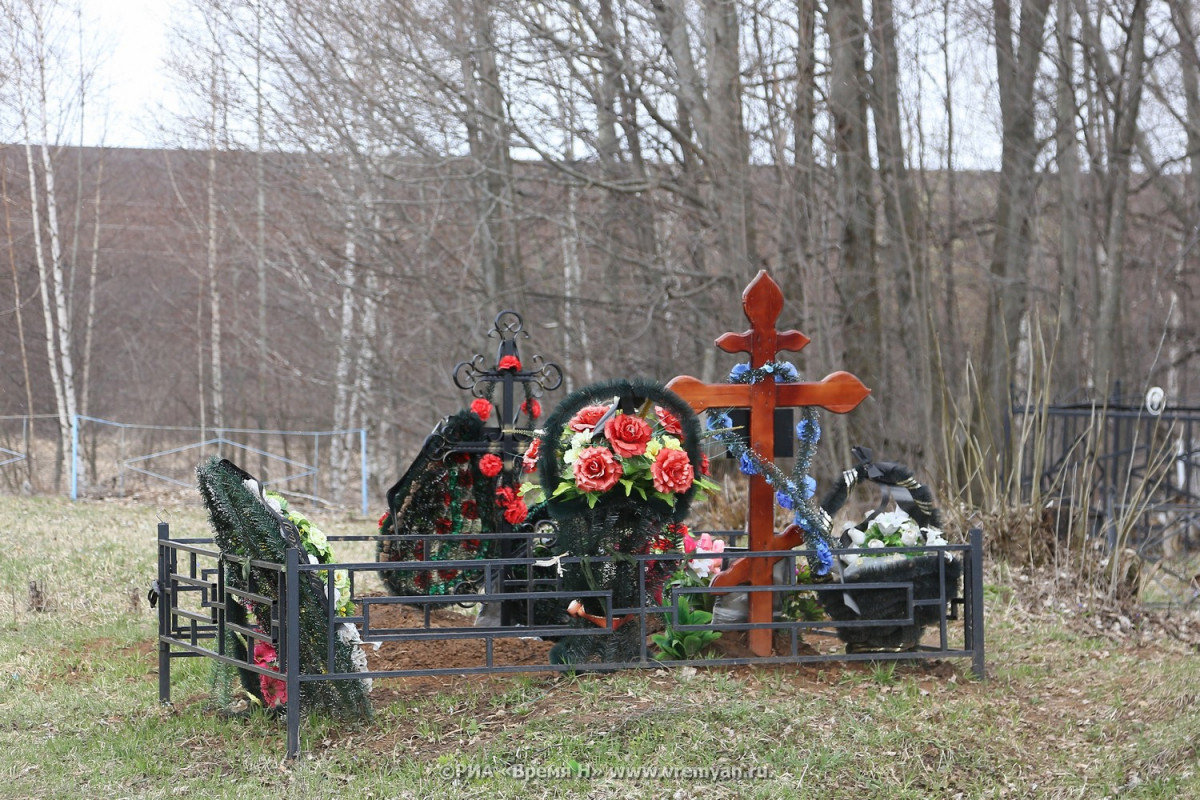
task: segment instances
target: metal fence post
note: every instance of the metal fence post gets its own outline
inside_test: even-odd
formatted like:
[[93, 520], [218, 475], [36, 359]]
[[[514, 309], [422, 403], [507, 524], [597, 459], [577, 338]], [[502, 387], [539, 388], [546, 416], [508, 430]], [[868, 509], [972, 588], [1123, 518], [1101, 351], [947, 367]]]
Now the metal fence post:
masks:
[[77, 500], [78, 494], [78, 466], [79, 458], [78, 454], [79, 436], [79, 417], [76, 413], [71, 420], [71, 454], [70, 477], [71, 486], [70, 495], [72, 501]]
[[286, 661], [284, 665], [287, 691], [286, 713], [287, 721], [287, 758], [298, 758], [300, 752], [299, 731], [301, 706], [300, 687], [300, 671], [299, 640], [300, 636], [299, 611], [299, 550], [290, 546], [286, 551], [285, 586], [284, 630], [285, 638], [284, 647]]
[[173, 552], [170, 543], [169, 525], [165, 522], [159, 522], [158, 527], [158, 630], [159, 637], [158, 648], [158, 668], [159, 700], [161, 704], [169, 704], [171, 700], [170, 677], [170, 645], [166, 640], [170, 633], [171, 611], [175, 596], [171, 582], [171, 556]]
[[981, 529], [975, 528], [970, 531], [970, 552], [971, 576], [969, 589], [971, 596], [970, 610], [971, 648], [973, 652], [973, 670], [977, 680], [986, 681], [984, 637], [984, 596], [983, 573], [983, 533]]

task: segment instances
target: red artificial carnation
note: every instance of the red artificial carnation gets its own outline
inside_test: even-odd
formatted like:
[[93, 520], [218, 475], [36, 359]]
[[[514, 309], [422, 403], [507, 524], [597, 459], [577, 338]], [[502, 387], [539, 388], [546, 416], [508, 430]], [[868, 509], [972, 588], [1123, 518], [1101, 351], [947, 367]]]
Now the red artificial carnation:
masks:
[[496, 477], [503, 469], [503, 462], [501, 458], [495, 454], [491, 453], [487, 453], [480, 458], [479, 465], [479, 469], [482, 474], [487, 477], [492, 478]]
[[608, 407], [604, 406], [594, 405], [585, 407], [576, 413], [568, 423], [568, 427], [575, 432], [588, 432], [592, 431], [595, 425], [608, 411]]
[[579, 490], [585, 492], [605, 492], [612, 488], [623, 475], [623, 469], [613, 456], [612, 452], [603, 447], [589, 447], [580, 452], [573, 466], [575, 482]]
[[507, 506], [517, 499], [515, 490], [511, 487], [505, 486], [501, 486], [496, 489], [495, 495], [497, 504], [501, 506]]
[[504, 520], [510, 524], [515, 525], [522, 523], [527, 518], [528, 510], [524, 503], [519, 498], [506, 506], [503, 514]]
[[624, 414], [617, 414], [606, 423], [604, 431], [605, 436], [609, 441], [614, 452], [620, 457], [627, 458], [642, 455], [646, 450], [646, 446], [652, 436], [652, 428], [645, 420], [637, 416]]
[[490, 417], [492, 409], [492, 405], [490, 401], [485, 398], [476, 398], [470, 405], [470, 410], [482, 420], [486, 422]]
[[390, 515], [391, 511], [387, 511], [379, 519], [377, 525], [379, 529], [383, 528]]
[[667, 493], [683, 493], [690, 489], [694, 480], [694, 471], [686, 452], [668, 448], [662, 448], [651, 467], [653, 482], [656, 491]]
[[537, 469], [537, 462], [540, 451], [541, 442], [541, 438], [534, 438], [524, 454], [522, 460], [522, 468], [525, 473], [534, 473]]
[[676, 435], [682, 435], [682, 430], [681, 423], [678, 417], [670, 411], [659, 406], [655, 406], [655, 413], [664, 430], [668, 433]]
[[542, 408], [540, 402], [534, 398], [529, 398], [521, 404], [521, 411], [534, 419], [540, 418], [542, 414]]
[[501, 358], [496, 366], [499, 371], [508, 370], [521, 371], [521, 364], [518, 358], [512, 355], [506, 355]]
[[475, 520], [479, 518], [478, 505], [474, 499], [467, 499], [462, 502], [461, 509], [462, 517], [467, 520]]
[[435, 533], [439, 535], [445, 535], [450, 533], [453, 528], [453, 523], [451, 519], [443, 517], [435, 520]]

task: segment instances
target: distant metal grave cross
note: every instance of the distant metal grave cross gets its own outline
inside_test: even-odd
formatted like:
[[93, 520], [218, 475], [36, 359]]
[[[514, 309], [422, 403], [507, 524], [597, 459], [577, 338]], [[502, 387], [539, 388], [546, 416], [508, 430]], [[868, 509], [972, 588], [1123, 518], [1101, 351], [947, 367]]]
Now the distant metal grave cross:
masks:
[[[818, 382], [778, 383], [769, 379], [745, 384], [706, 384], [691, 376], [677, 376], [667, 385], [699, 412], [712, 408], [748, 408], [749, 446], [764, 459], [773, 460], [775, 453], [774, 428], [775, 408], [786, 407], [818, 406], [837, 413], [846, 413], [857, 407], [871, 391], [854, 375], [838, 370]], [[716, 340], [716, 346], [729, 353], [749, 352], [752, 370], [774, 360], [778, 351], [800, 351], [811, 340], [797, 330], [777, 331], [775, 326], [784, 305], [780, 288], [763, 269], [743, 291], [742, 306], [752, 327], [743, 333], [725, 333]], [[799, 543], [795, 525], [781, 534], [774, 533], [774, 491], [759, 474], [750, 478], [748, 518], [749, 549], [752, 553], [791, 549]], [[748, 583], [755, 587], [772, 585], [775, 557], [742, 559], [728, 574], [719, 575], [715, 585], [734, 585]], [[773, 600], [771, 591], [749, 592], [749, 623], [762, 624], [772, 623]], [[771, 655], [772, 631], [766, 628], [748, 630], [749, 646], [759, 656]]]

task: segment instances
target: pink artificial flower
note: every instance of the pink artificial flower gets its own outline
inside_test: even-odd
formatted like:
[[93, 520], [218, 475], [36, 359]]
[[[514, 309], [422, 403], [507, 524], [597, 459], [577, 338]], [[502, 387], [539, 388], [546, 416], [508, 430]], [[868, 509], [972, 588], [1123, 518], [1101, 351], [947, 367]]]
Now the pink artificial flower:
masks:
[[522, 468], [525, 473], [532, 473], [536, 471], [538, 458], [540, 452], [541, 438], [534, 438], [531, 442], [522, 459]]
[[695, 552], [697, 548], [697, 542], [690, 532], [685, 526], [682, 532], [683, 549], [685, 554], [689, 554]]

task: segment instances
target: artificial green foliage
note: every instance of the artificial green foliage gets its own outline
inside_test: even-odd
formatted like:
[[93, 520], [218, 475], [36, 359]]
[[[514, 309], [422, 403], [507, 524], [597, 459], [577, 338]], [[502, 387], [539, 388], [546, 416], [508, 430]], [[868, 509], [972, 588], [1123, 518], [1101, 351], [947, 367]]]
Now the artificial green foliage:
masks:
[[[288, 547], [303, 548], [297, 527], [265, 503], [259, 483], [231, 462], [214, 457], [197, 467], [198, 483], [209, 517], [215, 540], [222, 553], [284, 564]], [[303, 674], [328, 674], [327, 657], [330, 632], [327, 589], [317, 572], [304, 572], [299, 585], [300, 607], [300, 668]], [[362, 680], [302, 682], [300, 699], [303, 710], [322, 710], [341, 717], [370, 718], [372, 709]], [[241, 563], [227, 562], [224, 581], [231, 588], [251, 591], [277, 600], [279, 593], [278, 573], [257, 567], [245, 569]], [[268, 606], [246, 608], [240, 603], [230, 601], [225, 608], [229, 621], [245, 624], [256, 619], [271, 619]], [[356, 672], [352, 654], [353, 645], [338, 638], [334, 644], [334, 673]], [[226, 640], [227, 654], [245, 661], [251, 643], [231, 633]], [[257, 673], [239, 669], [242, 684], [250, 695], [262, 702]], [[216, 695], [218, 702], [228, 700], [228, 678], [217, 676]]]
[[706, 647], [721, 636], [721, 631], [681, 631], [676, 628], [676, 624], [684, 626], [696, 626], [712, 624], [712, 612], [692, 607], [686, 595], [679, 595], [674, 598], [677, 622], [673, 620], [670, 614], [665, 615], [666, 633], [651, 635], [651, 640], [659, 649], [662, 658], [684, 660], [700, 657]]

